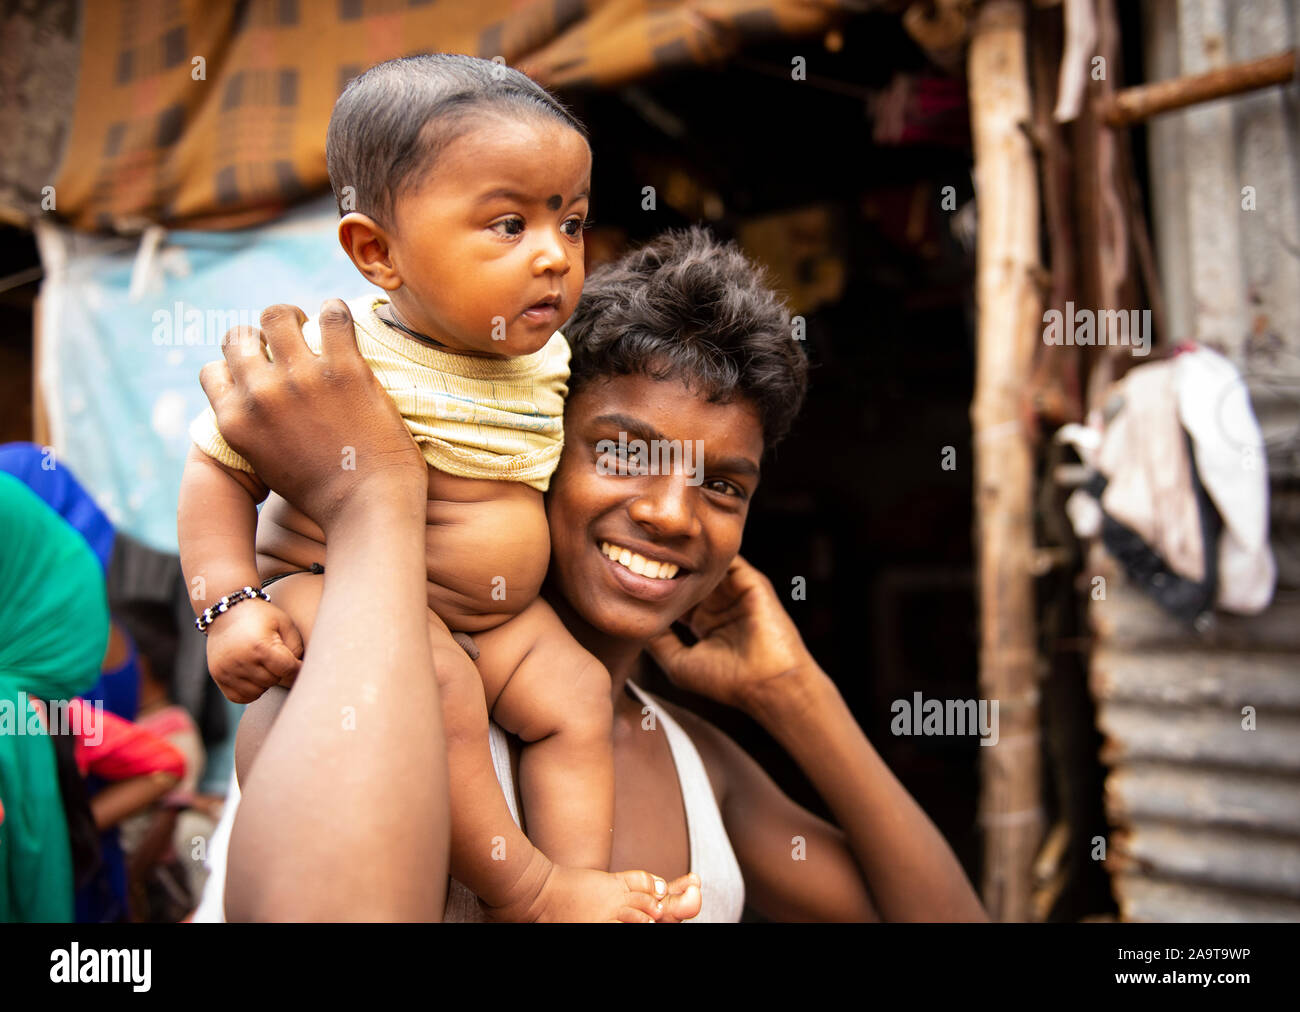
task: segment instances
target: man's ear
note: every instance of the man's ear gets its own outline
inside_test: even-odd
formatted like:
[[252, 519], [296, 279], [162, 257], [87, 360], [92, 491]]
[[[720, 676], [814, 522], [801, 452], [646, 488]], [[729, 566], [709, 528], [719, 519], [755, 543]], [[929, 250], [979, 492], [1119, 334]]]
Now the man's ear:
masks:
[[382, 226], [369, 216], [358, 212], [348, 212], [338, 223], [338, 236], [342, 247], [362, 275], [373, 284], [387, 291], [392, 291], [401, 287], [402, 280], [391, 258], [389, 236]]

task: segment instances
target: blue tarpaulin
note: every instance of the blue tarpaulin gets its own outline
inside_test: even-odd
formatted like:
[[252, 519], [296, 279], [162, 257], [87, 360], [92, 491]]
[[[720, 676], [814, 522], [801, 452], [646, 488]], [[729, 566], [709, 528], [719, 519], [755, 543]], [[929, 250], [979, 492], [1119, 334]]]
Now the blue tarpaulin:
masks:
[[337, 213], [331, 197], [304, 205], [270, 226], [229, 232], [149, 231], [140, 239], [106, 239], [43, 225], [37, 231], [46, 276], [39, 304], [39, 387], [48, 415], [54, 453], [72, 468], [116, 527], [162, 551], [177, 551], [176, 514], [180, 476], [189, 445], [188, 423], [207, 403], [197, 379], [202, 364], [221, 357], [221, 336], [242, 322], [256, 326], [262, 308], [278, 302], [292, 302], [313, 317], [326, 297], [355, 298], [368, 288], [336, 240]]

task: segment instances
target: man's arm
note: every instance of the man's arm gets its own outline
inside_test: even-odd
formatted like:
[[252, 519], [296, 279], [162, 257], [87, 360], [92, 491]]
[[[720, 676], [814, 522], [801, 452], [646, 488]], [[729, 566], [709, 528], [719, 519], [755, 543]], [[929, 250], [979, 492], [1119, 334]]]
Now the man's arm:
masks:
[[[315, 637], [294, 688], [265, 740], [242, 789], [241, 806], [232, 833], [225, 909], [230, 920], [439, 920], [446, 887], [448, 834], [445, 763], [438, 694], [426, 631], [422, 537], [424, 498], [418, 487], [405, 503], [390, 496], [373, 501], [369, 512], [329, 532], [324, 591], [315, 624]], [[424, 821], [407, 816], [407, 811], [437, 813]]]
[[[302, 312], [285, 306], [266, 311], [261, 322], [275, 363], [258, 354], [238, 354], [238, 345], [261, 346], [257, 331], [232, 333], [224, 347], [227, 362], [206, 365], [201, 379], [228, 442], [253, 464], [267, 483], [321, 526], [326, 536], [326, 577], [312, 644], [297, 679], [246, 780], [230, 843], [226, 909], [230, 920], [438, 920], [441, 916], [447, 884], [448, 826], [446, 763], [439, 698], [427, 633], [424, 560], [425, 466], [394, 405], [356, 351], [353, 326], [343, 303], [334, 300], [321, 312], [322, 354], [314, 357], [301, 336]], [[356, 470], [341, 470], [338, 462], [343, 445], [355, 449]]]

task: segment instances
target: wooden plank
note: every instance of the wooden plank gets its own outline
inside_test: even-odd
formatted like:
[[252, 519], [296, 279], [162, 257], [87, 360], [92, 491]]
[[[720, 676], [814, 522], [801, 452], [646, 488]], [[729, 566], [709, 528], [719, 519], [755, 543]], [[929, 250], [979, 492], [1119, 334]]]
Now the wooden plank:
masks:
[[41, 385], [43, 344], [41, 338], [41, 300], [39, 294], [33, 301], [33, 322], [32, 417], [33, 431], [31, 437], [33, 442], [41, 446], [51, 446], [49, 418]]
[[977, 9], [968, 59], [975, 184], [980, 206], [976, 287], [978, 309], [976, 386], [972, 409], [976, 524], [981, 632], [980, 695], [1000, 701], [1001, 736], [998, 746], [982, 749], [980, 816], [984, 831], [985, 862], [982, 894], [987, 910], [997, 920], [1022, 921], [1032, 918], [1032, 866], [1043, 829], [1040, 784], [1034, 595], [1030, 564], [1033, 547], [1033, 458], [1021, 408], [1035, 346], [1041, 339], [1040, 297], [1035, 281], [1038, 270], [1038, 187], [1033, 156], [1023, 125], [1031, 121], [1026, 55], [1025, 10], [1022, 0], [990, 0]]
[[1300, 836], [1300, 779], [1264, 775], [1255, 770], [1240, 772], [1206, 767], [1142, 763], [1117, 768], [1106, 777], [1104, 795], [1107, 818], [1113, 825], [1124, 826], [1140, 821], [1167, 820]]
[[1300, 922], [1300, 902], [1284, 898], [1263, 897], [1237, 891], [1161, 880], [1137, 874], [1126, 874], [1113, 877], [1112, 886], [1124, 920], [1167, 923]]
[[1103, 762], [1112, 766], [1136, 760], [1196, 763], [1294, 774], [1300, 772], [1300, 717], [1258, 709], [1256, 731], [1243, 730], [1241, 713], [1203, 708], [1167, 708], [1128, 703], [1103, 702], [1098, 706], [1097, 723], [1105, 738], [1100, 754]]

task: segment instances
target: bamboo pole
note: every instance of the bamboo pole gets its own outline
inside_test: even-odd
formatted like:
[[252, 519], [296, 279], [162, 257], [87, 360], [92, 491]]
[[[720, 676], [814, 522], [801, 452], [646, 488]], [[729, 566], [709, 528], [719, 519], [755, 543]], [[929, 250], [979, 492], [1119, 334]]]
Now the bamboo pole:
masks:
[[1103, 118], [1110, 127], [1123, 127], [1145, 120], [1162, 113], [1209, 101], [1291, 81], [1296, 75], [1296, 51], [1290, 50], [1274, 55], [1213, 70], [1203, 74], [1182, 77], [1128, 88], [1116, 93], [1103, 109]]
[[982, 697], [999, 701], [1000, 737], [998, 745], [981, 749], [981, 819], [985, 840], [983, 899], [992, 917], [1004, 922], [1031, 918], [1033, 864], [1042, 833], [1034, 597], [1030, 563], [1033, 545], [1032, 520], [1033, 457], [1022, 419], [1022, 393], [1028, 385], [1033, 352], [1042, 332], [1040, 296], [1034, 280], [1038, 266], [1038, 185], [1032, 153], [1022, 125], [1031, 122], [1024, 0], [990, 0], [977, 10], [968, 59], [976, 185], [980, 209], [976, 286], [978, 303], [976, 385], [972, 411], [981, 640], [980, 687]]

